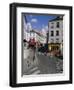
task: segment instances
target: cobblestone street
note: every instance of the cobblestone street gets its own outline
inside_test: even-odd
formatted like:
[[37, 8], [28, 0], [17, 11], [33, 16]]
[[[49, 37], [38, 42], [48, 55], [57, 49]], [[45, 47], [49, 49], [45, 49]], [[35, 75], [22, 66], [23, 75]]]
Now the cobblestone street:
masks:
[[[23, 65], [22, 70], [23, 68], [22, 72], [23, 70], [22, 74], [25, 75], [31, 75], [35, 74], [33, 75], [38, 74], [51, 74], [62, 73], [63, 71], [63, 60], [58, 59], [58, 58], [47, 56], [41, 53], [39, 54], [40, 53], [36, 51], [34, 54], [34, 51], [31, 49], [26, 49], [25, 51], [24, 49], [24, 54]], [[35, 54], [35, 58], [33, 60], [33, 58]]]

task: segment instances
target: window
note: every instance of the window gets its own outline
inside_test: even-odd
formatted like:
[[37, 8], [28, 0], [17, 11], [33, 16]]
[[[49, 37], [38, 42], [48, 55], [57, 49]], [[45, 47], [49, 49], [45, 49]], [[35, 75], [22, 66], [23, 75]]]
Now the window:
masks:
[[54, 28], [54, 23], [51, 23], [51, 28]]
[[51, 32], [51, 36], [54, 36], [54, 32], [52, 30]]
[[59, 31], [56, 31], [56, 36], [59, 36]]
[[52, 28], [54, 28], [53, 24], [51, 27]]
[[59, 43], [59, 38], [56, 38], [56, 43]]
[[60, 27], [60, 23], [58, 21], [56, 27], [59, 28]]
[[51, 39], [51, 43], [54, 43], [54, 39]]

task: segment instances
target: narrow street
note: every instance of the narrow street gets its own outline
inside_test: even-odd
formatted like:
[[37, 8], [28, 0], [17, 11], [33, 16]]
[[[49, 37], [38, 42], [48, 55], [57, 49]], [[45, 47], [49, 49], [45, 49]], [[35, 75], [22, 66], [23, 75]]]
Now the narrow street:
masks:
[[[55, 58], [47, 56], [43, 54], [39, 54], [36, 50], [35, 54], [34, 52], [32, 49], [26, 49], [28, 50], [24, 50], [24, 54], [23, 65], [23, 75], [29, 75], [42, 74], [53, 74], [57, 73], [57, 69], [56, 65], [57, 65]], [[35, 57], [33, 60], [34, 54], [35, 56]]]
[[38, 59], [38, 64], [39, 62], [38, 66], [41, 72], [41, 74], [49, 74], [56, 73], [56, 63], [54, 59], [53, 61], [53, 58], [48, 57], [50, 56], [41, 55], [37, 55]]
[[62, 73], [64, 71], [63, 68], [63, 15], [51, 15], [53, 14], [46, 15], [32, 14], [33, 17], [29, 17], [32, 15], [30, 13], [29, 15], [24, 13], [23, 14], [23, 34], [24, 32], [23, 37], [23, 46], [24, 46], [23, 50], [23, 54], [22, 71], [22, 75], [43, 74], [51, 74]]

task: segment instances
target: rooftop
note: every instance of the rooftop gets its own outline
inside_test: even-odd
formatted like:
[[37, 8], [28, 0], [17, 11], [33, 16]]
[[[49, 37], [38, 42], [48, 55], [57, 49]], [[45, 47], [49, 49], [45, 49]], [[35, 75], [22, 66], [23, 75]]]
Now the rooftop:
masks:
[[56, 18], [49, 21], [50, 22], [59, 20], [63, 20], [63, 16], [57, 16]]

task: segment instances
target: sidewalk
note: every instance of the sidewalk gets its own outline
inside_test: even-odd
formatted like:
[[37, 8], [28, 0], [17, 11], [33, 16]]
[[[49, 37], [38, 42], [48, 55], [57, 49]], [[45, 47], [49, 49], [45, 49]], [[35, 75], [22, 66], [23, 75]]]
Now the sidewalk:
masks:
[[[35, 53], [35, 59], [33, 59], [34, 55], [34, 53], [32, 49], [27, 49], [23, 51], [25, 52], [24, 53], [23, 64], [22, 70], [23, 69], [22, 71], [24, 72], [21, 74], [28, 75], [32, 73], [31, 71], [35, 70], [34, 69], [35, 68], [36, 70], [38, 62], [36, 55]], [[37, 71], [36, 74], [37, 74], [37, 72], [39, 73], [41, 71]], [[33, 73], [34, 73], [35, 72], [33, 72]], [[32, 70], [32, 69], [33, 69], [33, 70]]]

